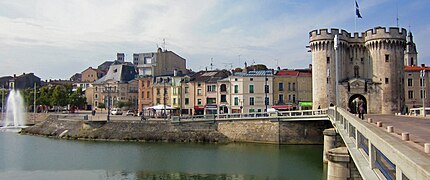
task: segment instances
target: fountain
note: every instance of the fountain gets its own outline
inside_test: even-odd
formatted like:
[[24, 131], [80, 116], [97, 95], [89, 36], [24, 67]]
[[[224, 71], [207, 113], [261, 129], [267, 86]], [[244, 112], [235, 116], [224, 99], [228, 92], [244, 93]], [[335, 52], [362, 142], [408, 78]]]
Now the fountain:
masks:
[[26, 122], [26, 120], [24, 108], [24, 101], [19, 91], [17, 90], [11, 90], [7, 99], [6, 108], [6, 115], [4, 119], [3, 126], [3, 128], [10, 129], [20, 129], [25, 126]]

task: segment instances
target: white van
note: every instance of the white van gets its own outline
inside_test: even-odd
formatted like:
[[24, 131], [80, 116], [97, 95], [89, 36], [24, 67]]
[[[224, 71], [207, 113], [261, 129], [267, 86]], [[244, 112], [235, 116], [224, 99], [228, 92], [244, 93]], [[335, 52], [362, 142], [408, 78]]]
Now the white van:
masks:
[[114, 108], [111, 110], [111, 114], [114, 115], [122, 115], [123, 113], [120, 108]]

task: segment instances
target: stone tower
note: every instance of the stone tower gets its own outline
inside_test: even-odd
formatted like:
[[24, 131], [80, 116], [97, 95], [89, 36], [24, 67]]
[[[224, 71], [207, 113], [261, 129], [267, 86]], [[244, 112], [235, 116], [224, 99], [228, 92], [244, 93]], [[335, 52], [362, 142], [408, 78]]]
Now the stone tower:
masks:
[[[348, 108], [352, 111], [356, 111], [356, 105], [354, 100], [358, 98], [362, 99], [365, 103], [367, 113], [381, 113], [386, 114], [400, 111], [404, 106], [404, 90], [403, 86], [404, 62], [404, 52], [406, 45], [406, 29], [390, 28], [376, 27], [360, 34], [355, 32], [353, 36], [345, 30], [333, 29], [330, 30], [326, 29], [315, 30], [310, 32], [310, 45], [312, 56], [313, 100], [313, 108], [319, 107], [324, 108], [336, 103], [335, 90], [335, 74], [337, 69], [339, 75], [339, 107]], [[337, 33], [339, 37], [339, 47], [338, 51], [339, 59], [339, 65], [338, 69], [335, 68], [335, 62], [334, 37]]]
[[404, 62], [405, 66], [417, 66], [418, 64], [417, 52], [415, 43], [413, 41], [413, 37], [411, 32], [409, 32], [407, 37], [407, 41], [405, 53]]

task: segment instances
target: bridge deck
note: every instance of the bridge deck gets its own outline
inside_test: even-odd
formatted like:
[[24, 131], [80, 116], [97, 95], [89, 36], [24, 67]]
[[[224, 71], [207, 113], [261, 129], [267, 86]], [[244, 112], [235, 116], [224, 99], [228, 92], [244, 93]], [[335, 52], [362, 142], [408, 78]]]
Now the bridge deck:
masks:
[[421, 117], [405, 116], [383, 115], [365, 115], [365, 118], [372, 118], [374, 123], [378, 122], [379, 121], [383, 123], [383, 127], [385, 128], [388, 126], [393, 126], [394, 128], [394, 132], [399, 135], [404, 132], [408, 132], [410, 135], [410, 140], [424, 147], [424, 143], [430, 143], [430, 119]]

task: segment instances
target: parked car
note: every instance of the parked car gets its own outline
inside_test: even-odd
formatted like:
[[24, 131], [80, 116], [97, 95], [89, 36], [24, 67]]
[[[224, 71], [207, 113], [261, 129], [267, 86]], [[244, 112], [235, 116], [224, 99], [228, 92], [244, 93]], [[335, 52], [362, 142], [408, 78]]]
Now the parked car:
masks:
[[111, 111], [111, 114], [114, 115], [121, 115], [124, 113], [120, 110], [122, 109], [117, 108], [113, 108]]
[[134, 111], [130, 110], [129, 109], [126, 113], [126, 116], [135, 116], [135, 115]]

